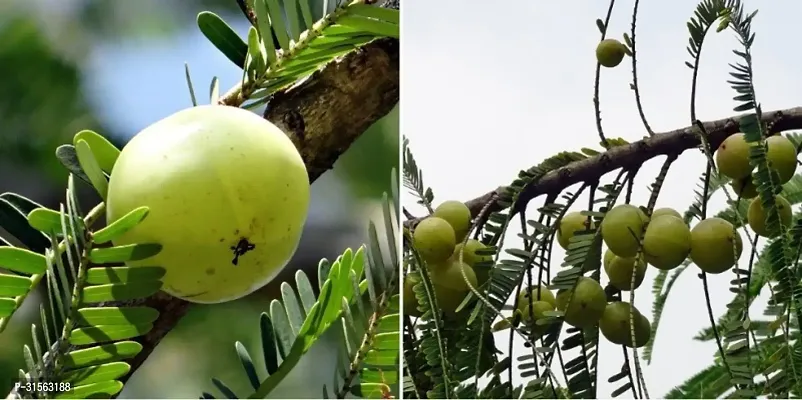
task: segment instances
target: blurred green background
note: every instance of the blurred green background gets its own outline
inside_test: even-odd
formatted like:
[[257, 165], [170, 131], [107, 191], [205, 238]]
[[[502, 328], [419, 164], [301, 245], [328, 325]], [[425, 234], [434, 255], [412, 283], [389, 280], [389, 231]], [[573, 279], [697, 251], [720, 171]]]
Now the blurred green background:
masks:
[[[0, 0], [0, 192], [13, 191], [55, 209], [64, 197], [67, 174], [55, 160], [54, 151], [58, 145], [71, 142], [72, 135], [82, 129], [94, 129], [121, 146], [139, 130], [191, 104], [184, 76], [184, 61], [189, 63], [198, 96], [205, 92], [213, 76], [219, 76], [222, 92], [237, 83], [241, 73], [201, 35], [195, 24], [196, 13], [205, 10], [215, 11], [244, 36], [249, 24], [233, 0], [132, 1], [88, 0]], [[204, 391], [212, 391], [211, 377], [217, 377], [243, 395], [249, 386], [234, 351], [234, 342], [238, 340], [259, 353], [258, 317], [277, 296], [280, 282], [302, 268], [313, 278], [320, 258], [333, 259], [348, 247], [356, 248], [366, 241], [368, 220], [381, 221], [380, 195], [389, 190], [391, 169], [398, 168], [398, 107], [368, 130], [328, 172], [312, 185], [312, 202], [300, 247], [281, 277], [259, 291], [239, 301], [209, 306], [194, 305], [179, 325], [162, 342], [126, 386], [119, 398], [196, 398]], [[332, 382], [336, 350], [332, 337], [320, 341], [272, 394], [274, 398], [320, 397], [323, 383]], [[30, 342], [30, 325], [37, 322], [41, 290], [29, 297], [0, 338], [0, 395], [12, 389], [18, 370], [23, 367], [22, 345]], [[82, 209], [88, 209], [99, 200], [85, 187], [81, 197]]]

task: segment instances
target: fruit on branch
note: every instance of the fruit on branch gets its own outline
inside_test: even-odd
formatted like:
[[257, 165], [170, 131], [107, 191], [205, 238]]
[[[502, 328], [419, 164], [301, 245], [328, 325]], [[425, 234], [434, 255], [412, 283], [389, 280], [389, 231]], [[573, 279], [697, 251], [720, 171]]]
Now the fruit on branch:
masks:
[[639, 208], [633, 205], [625, 204], [621, 204], [616, 206], [607, 212], [601, 223], [601, 232], [603, 240], [609, 249], [615, 254], [622, 257], [633, 257], [636, 255], [643, 232], [644, 225], [648, 220], [646, 214]]
[[690, 258], [703, 272], [714, 274], [719, 274], [728, 270], [734, 266], [736, 261], [741, 255], [743, 248], [742, 240], [740, 234], [736, 231], [731, 223], [721, 218], [713, 217], [698, 222], [691, 231], [691, 247]]
[[110, 224], [138, 207], [147, 206], [150, 211], [147, 219], [113, 242], [117, 246], [139, 243], [158, 242], [163, 246], [160, 253], [148, 259], [127, 263], [132, 267], [157, 265], [166, 269], [162, 290], [172, 295], [195, 303], [217, 303], [241, 298], [266, 284], [280, 272], [296, 251], [307, 214], [310, 196], [309, 180], [304, 162], [295, 146], [279, 128], [254, 113], [236, 107], [208, 105], [182, 110], [151, 125], [140, 132], [124, 147], [111, 173], [107, 201], [107, 219]]
[[491, 255], [481, 254], [477, 254], [477, 251], [488, 249], [486, 245], [475, 239], [468, 239], [464, 246], [462, 243], [458, 243], [455, 248], [452, 258], [454, 260], [459, 260], [460, 253], [462, 250], [462, 257], [464, 262], [473, 268], [479, 285], [485, 283], [489, 277], [491, 265], [485, 265], [493, 261], [493, 257]]
[[749, 161], [749, 150], [751, 145], [747, 142], [743, 133], [736, 133], [728, 137], [721, 143], [716, 152], [716, 165], [720, 173], [732, 179], [746, 178], [750, 174], [753, 168]]
[[[748, 222], [750, 226], [756, 234], [765, 237], [773, 237], [772, 232], [769, 232], [767, 224], [767, 213], [763, 206], [760, 197], [756, 197], [751, 202], [748, 211]], [[782, 225], [787, 228], [791, 225], [793, 213], [791, 204], [780, 194], [775, 197], [775, 203], [780, 219]]]
[[421, 221], [415, 229], [413, 235], [414, 246], [422, 258], [429, 264], [435, 264], [444, 262], [452, 256], [456, 245], [456, 239], [454, 231], [451, 225], [444, 219], [437, 217], [427, 217]]
[[570, 325], [579, 328], [583, 328], [592, 326], [598, 322], [602, 315], [607, 303], [605, 291], [598, 282], [588, 277], [579, 277], [574, 289], [559, 291], [556, 297], [557, 309], [564, 312], [564, 321]]
[[[600, 330], [607, 340], [614, 344], [623, 345], [630, 347], [643, 347], [647, 344], [651, 337], [651, 325], [647, 318], [640, 313], [638, 309], [627, 302], [619, 301], [608, 303], [599, 322]], [[633, 346], [632, 341], [632, 331], [630, 323], [630, 316], [634, 322], [634, 330], [635, 342]]]
[[609, 279], [611, 285], [620, 290], [626, 291], [631, 290], [633, 269], [635, 269], [635, 290], [639, 287], [645, 278], [646, 268], [646, 264], [642, 257], [637, 264], [635, 257], [621, 257], [616, 255], [608, 249], [605, 253], [603, 263], [605, 272]]
[[613, 39], [604, 39], [597, 44], [596, 54], [597, 60], [602, 67], [613, 68], [620, 64], [627, 52], [626, 46], [617, 40]]
[[414, 286], [421, 282], [420, 272], [414, 271], [409, 273], [404, 277], [403, 290], [403, 314], [415, 317], [419, 317], [422, 315], [418, 308], [418, 302], [414, 292]]
[[652, 213], [651, 218], [652, 220], [655, 219], [660, 216], [665, 215], [669, 215], [674, 216], [680, 219], [683, 219], [683, 217], [679, 212], [672, 208], [669, 208], [665, 207], [667, 208], [662, 208], [654, 209]]
[[[445, 268], [432, 269], [430, 272], [430, 277], [433, 283], [434, 283], [447, 288], [466, 292], [470, 290], [465, 279], [466, 277], [472, 288], [473, 286], [475, 289], [478, 285], [477, 278], [472, 268], [468, 265], [464, 263], [460, 263], [457, 259], [448, 264]], [[463, 277], [463, 270], [465, 273], [465, 277]]]
[[690, 252], [691, 248], [691, 233], [690, 229], [683, 220], [673, 215], [668, 214], [664, 214], [655, 218], [653, 217], [646, 229], [643, 242], [643, 250], [646, 261], [653, 266], [662, 270], [670, 270], [676, 268], [686, 259]]
[[533, 287], [528, 290], [522, 290], [518, 296], [518, 304], [519, 308], [533, 301], [545, 301], [555, 307], [557, 306], [556, 299], [553, 293], [549, 290], [547, 286], [542, 284]]
[[776, 170], [780, 178], [779, 184], [783, 184], [789, 181], [795, 173], [797, 166], [797, 154], [795, 146], [789, 139], [780, 134], [766, 138], [767, 149], [766, 158], [771, 168]]
[[529, 304], [518, 305], [523, 321], [530, 326], [534, 334], [535, 338], [538, 338], [546, 332], [550, 324], [537, 324], [537, 321], [547, 317], [544, 312], [554, 311], [555, 309], [554, 305], [546, 301], [533, 301]]
[[471, 227], [471, 213], [468, 207], [463, 202], [452, 200], [441, 203], [433, 212], [432, 216], [441, 218], [448, 222], [452, 227], [455, 233], [456, 242], [462, 242]]
[[440, 309], [448, 315], [452, 317], [456, 315], [456, 310], [465, 298], [467, 294], [467, 291], [457, 290], [437, 284], [433, 283], [435, 293]]
[[745, 178], [737, 179], [733, 180], [730, 184], [736, 196], [739, 196], [743, 199], [750, 199], [756, 197], [758, 193], [753, 181], [752, 175]]
[[557, 236], [558, 242], [563, 249], [567, 250], [571, 238], [578, 232], [585, 231], [593, 229], [594, 225], [592, 219], [585, 215], [583, 215], [579, 212], [572, 212], [564, 215], [558, 226]]

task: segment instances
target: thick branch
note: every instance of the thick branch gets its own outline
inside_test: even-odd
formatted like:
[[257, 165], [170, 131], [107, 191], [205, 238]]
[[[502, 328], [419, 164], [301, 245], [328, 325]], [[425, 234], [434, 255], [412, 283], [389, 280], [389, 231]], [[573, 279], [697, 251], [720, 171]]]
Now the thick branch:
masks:
[[[334, 163], [368, 127], [387, 114], [399, 102], [399, 42], [395, 39], [380, 39], [328, 65], [300, 84], [274, 96], [269, 103], [264, 116], [287, 133], [298, 148], [308, 169], [310, 184], [332, 167]], [[189, 309], [189, 303], [161, 292], [149, 298], [101, 305], [106, 306], [147, 306], [157, 309], [160, 314], [151, 332], [134, 340], [144, 345], [142, 351], [129, 362], [131, 371], [119, 380], [125, 382], [140, 367], [165, 335], [172, 330]], [[7, 398], [18, 398], [18, 393], [12, 392]]]
[[[659, 155], [680, 154], [686, 150], [701, 145], [693, 125], [667, 132], [658, 133], [651, 137], [623, 146], [614, 148], [597, 156], [574, 162], [564, 167], [549, 172], [541, 179], [523, 189], [513, 211], [517, 212], [527, 205], [529, 201], [541, 195], [557, 193], [576, 183], [593, 181], [612, 171], [622, 168], [634, 168]], [[795, 129], [802, 129], [802, 106], [788, 109], [763, 113], [763, 123], [769, 125], [771, 132], [777, 132]], [[704, 123], [710, 145], [715, 149], [727, 137], [739, 131], [739, 116], [733, 116], [728, 118]], [[490, 207], [490, 211], [499, 211], [503, 208], [492, 199], [499, 189], [497, 189], [464, 203], [471, 209], [472, 216], [476, 217], [488, 201], [493, 201]], [[404, 221], [406, 227], [414, 227], [422, 218]]]

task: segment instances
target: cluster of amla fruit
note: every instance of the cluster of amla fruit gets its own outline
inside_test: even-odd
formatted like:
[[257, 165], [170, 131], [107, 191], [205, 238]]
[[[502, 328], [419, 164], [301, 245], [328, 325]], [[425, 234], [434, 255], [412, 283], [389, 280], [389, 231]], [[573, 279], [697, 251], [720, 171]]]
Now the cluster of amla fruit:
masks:
[[[462, 202], [450, 200], [439, 205], [430, 216], [420, 221], [413, 233], [413, 245], [423, 262], [432, 283], [439, 308], [448, 315], [455, 315], [456, 310], [470, 289], [468, 285], [477, 288], [487, 281], [490, 267], [488, 261], [492, 260], [491, 256], [481, 251], [488, 248], [478, 240], [465, 238], [471, 226], [471, 212]], [[404, 314], [417, 317], [422, 316], [413, 289], [421, 280], [420, 273], [413, 270], [404, 277]], [[460, 263], [460, 253], [462, 258]]]
[[[758, 235], [766, 237], [772, 236], [766, 224], [767, 216], [757, 192], [754, 182], [753, 167], [749, 161], [750, 148], [759, 144], [747, 142], [743, 133], [738, 133], [730, 136], [721, 143], [716, 152], [716, 164], [720, 173], [732, 179], [731, 186], [737, 195], [744, 199], [752, 199], [748, 211], [748, 222], [753, 231]], [[780, 185], [786, 183], [794, 176], [797, 166], [797, 153], [794, 144], [788, 139], [780, 134], [766, 138], [766, 159], [770, 169]], [[783, 226], [789, 226], [792, 219], [792, 208], [787, 199], [780, 195], [775, 195], [775, 203]]]

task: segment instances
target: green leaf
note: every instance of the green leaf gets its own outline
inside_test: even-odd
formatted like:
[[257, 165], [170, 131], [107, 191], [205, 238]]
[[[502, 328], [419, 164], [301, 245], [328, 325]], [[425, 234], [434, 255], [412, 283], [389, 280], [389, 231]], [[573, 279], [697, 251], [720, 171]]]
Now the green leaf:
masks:
[[[283, 16], [283, 10], [279, 1], [280, 0], [255, 0], [255, 4], [261, 1], [265, 3], [267, 7], [266, 7], [269, 14], [269, 20], [278, 41], [282, 49], [290, 49], [290, 40]], [[259, 17], [257, 13], [257, 18], [260, 24], [264, 17]]]
[[267, 8], [267, 3], [263, 0], [254, 0], [254, 12], [256, 15], [257, 21], [257, 25], [256, 27], [260, 35], [265, 51], [269, 65], [273, 65], [277, 59], [276, 49], [273, 40], [272, 29]]
[[130, 306], [126, 307], [101, 307], [83, 308], [78, 310], [80, 322], [86, 325], [141, 325], [154, 322], [159, 317], [159, 312], [155, 309], [143, 306]]
[[141, 351], [143, 346], [140, 343], [132, 341], [120, 341], [122, 342], [111, 343], [73, 351], [69, 352], [62, 358], [65, 368], [78, 368], [109, 363], [125, 359], [133, 358]]
[[191, 102], [194, 108], [198, 105], [194, 89], [194, 86], [192, 82], [191, 77], [190, 71], [188, 63], [185, 62], [185, 77], [188, 88], [190, 95]]
[[91, 185], [91, 181], [90, 180], [81, 167], [78, 159], [75, 147], [72, 145], [62, 145], [57, 148], [55, 153], [58, 160], [68, 171], [85, 182]]
[[95, 267], [87, 269], [87, 283], [94, 285], [113, 283], [129, 283], [143, 281], [158, 281], [166, 274], [165, 268], [153, 266], [138, 266], [136, 267]]
[[203, 11], [197, 15], [197, 23], [201, 31], [208, 40], [230, 60], [240, 68], [244, 68], [245, 61], [248, 50], [248, 46], [226, 22], [213, 12]]
[[60, 393], [54, 396], [55, 399], [77, 399], [100, 398], [111, 398], [122, 390], [123, 386], [122, 382], [116, 380], [112, 381], [100, 382], [81, 386], [78, 386], [67, 392]]
[[219, 80], [217, 76], [214, 76], [210, 84], [210, 104], [216, 104], [218, 101], [220, 96], [219, 93]]
[[391, 389], [388, 385], [381, 383], [361, 383], [363, 384], [351, 386], [349, 392], [355, 396], [362, 398], [375, 399], [379, 399], [384, 398], [384, 393], [391, 393]]
[[346, 8], [349, 15], [355, 15], [379, 20], [388, 23], [398, 25], [400, 24], [400, 14], [399, 10], [370, 5], [356, 3]]
[[257, 29], [253, 27], [250, 27], [248, 33], [248, 51], [251, 61], [248, 67], [249, 72], [252, 72], [259, 76], [263, 74], [266, 68], [266, 62], [265, 55], [262, 50]]
[[102, 244], [113, 240], [123, 235], [142, 221], [149, 214], [149, 208], [145, 206], [142, 206], [131, 211], [124, 216], [105, 227], [104, 228], [93, 233], [93, 240], [95, 243]]
[[115, 362], [103, 365], [96, 365], [68, 371], [60, 376], [61, 382], [68, 382], [75, 386], [79, 386], [115, 380], [127, 374], [131, 369], [130, 365], [124, 362]]
[[143, 281], [123, 284], [108, 284], [84, 287], [82, 291], [82, 300], [83, 304], [98, 303], [106, 301], [121, 301], [147, 297], [153, 295], [161, 289], [162, 285], [162, 281]]
[[257, 373], [251, 357], [247, 350], [240, 341], [235, 342], [235, 347], [239, 360], [245, 371], [249, 381], [255, 391], [260, 385], [260, 380]]
[[363, 362], [368, 365], [379, 366], [393, 366], [397, 365], [398, 354], [398, 350], [392, 350], [374, 349], [368, 352]]
[[73, 329], [70, 336], [70, 344], [79, 346], [103, 342], [107, 342], [127, 339], [143, 335], [150, 331], [153, 326], [151, 323], [139, 325], [103, 325]]
[[38, 208], [33, 210], [28, 214], [27, 218], [30, 226], [44, 233], [50, 234], [51, 233], [61, 234], [63, 230], [61, 223], [61, 214], [57, 211], [46, 208]]
[[79, 163], [89, 179], [93, 186], [104, 201], [106, 199], [108, 191], [108, 181], [96, 159], [90, 146], [84, 139], [78, 139], [75, 145], [76, 151], [78, 157]]
[[265, 365], [268, 375], [273, 375], [278, 369], [278, 358], [273, 327], [268, 314], [263, 312], [260, 316], [260, 328]]
[[24, 295], [30, 291], [32, 284], [31, 279], [27, 277], [0, 273], [0, 296], [5, 297], [14, 297]]
[[43, 274], [47, 269], [47, 262], [45, 256], [26, 249], [14, 247], [0, 247], [0, 267], [14, 271], [30, 275], [39, 274]]
[[91, 249], [89, 257], [90, 261], [95, 264], [122, 263], [130, 261], [139, 261], [154, 256], [160, 252], [162, 248], [161, 244], [153, 243], [144, 243], [142, 244], [135, 244], [103, 248]]
[[77, 148], [79, 140], [84, 140], [89, 146], [100, 168], [105, 172], [110, 174], [116, 161], [120, 155], [121, 151], [112, 144], [109, 140], [97, 133], [91, 130], [82, 130], [75, 135], [73, 139], [73, 145]]
[[303, 305], [305, 316], [308, 316], [316, 300], [315, 296], [314, 291], [308, 278], [306, 274], [302, 270], [298, 270], [295, 274], [296, 287], [298, 291], [299, 296]]
[[50, 240], [42, 233], [31, 227], [27, 219], [27, 215], [32, 210], [26, 210], [19, 207], [16, 198], [11, 198], [15, 194], [5, 193], [0, 196], [0, 227], [19, 240], [23, 244], [30, 249], [37, 252], [43, 252], [50, 246]]
[[6, 298], [0, 298], [0, 318], [3, 318], [11, 316], [17, 308], [17, 304], [14, 299]]

